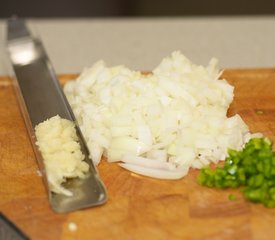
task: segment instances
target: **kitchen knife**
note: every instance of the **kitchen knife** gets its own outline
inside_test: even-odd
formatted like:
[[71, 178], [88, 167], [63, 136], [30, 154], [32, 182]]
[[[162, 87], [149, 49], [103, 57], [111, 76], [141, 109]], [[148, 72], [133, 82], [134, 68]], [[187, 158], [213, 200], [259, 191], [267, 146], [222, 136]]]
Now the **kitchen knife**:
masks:
[[[61, 213], [94, 206], [101, 205], [107, 201], [107, 195], [105, 187], [99, 176], [97, 169], [89, 158], [89, 152], [73, 113], [63, 92], [56, 75], [40, 39], [36, 37], [32, 36], [24, 20], [16, 18], [12, 18], [7, 21], [7, 46], [8, 54], [14, 73], [13, 80], [17, 97], [29, 134], [38, 163], [40, 169], [47, 189], [50, 203], [54, 211]], [[82, 152], [85, 156], [85, 160], [90, 166], [90, 171], [87, 177], [83, 179], [77, 178], [68, 179], [63, 186], [74, 194], [71, 196], [66, 196], [61, 194], [57, 194], [50, 191], [48, 183], [42, 156], [35, 143], [36, 139], [34, 129], [36, 125], [56, 115], [76, 123], [76, 129]]]

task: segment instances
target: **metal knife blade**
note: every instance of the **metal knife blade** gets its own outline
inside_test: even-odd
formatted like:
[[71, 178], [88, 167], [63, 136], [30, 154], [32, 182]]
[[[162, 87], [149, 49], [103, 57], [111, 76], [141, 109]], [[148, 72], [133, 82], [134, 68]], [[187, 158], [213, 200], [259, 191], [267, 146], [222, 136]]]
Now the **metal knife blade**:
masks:
[[[14, 73], [13, 79], [18, 100], [30, 137], [46, 187], [48, 191], [49, 201], [54, 211], [61, 213], [103, 204], [107, 201], [107, 195], [105, 187], [99, 176], [98, 172], [92, 161], [88, 158], [89, 152], [84, 139], [78, 126], [76, 120], [72, 111], [63, 92], [56, 75], [40, 39], [32, 36], [26, 25], [24, 20], [16, 18], [7, 20], [7, 46], [8, 54]], [[72, 121], [76, 123], [76, 128], [82, 152], [85, 156], [85, 161], [90, 165], [90, 172], [88, 177], [84, 179], [75, 178], [67, 181], [64, 186], [74, 194], [69, 197], [61, 194], [57, 194], [50, 191], [41, 154], [35, 145], [36, 139], [34, 132], [35, 126], [41, 122], [56, 115]]]

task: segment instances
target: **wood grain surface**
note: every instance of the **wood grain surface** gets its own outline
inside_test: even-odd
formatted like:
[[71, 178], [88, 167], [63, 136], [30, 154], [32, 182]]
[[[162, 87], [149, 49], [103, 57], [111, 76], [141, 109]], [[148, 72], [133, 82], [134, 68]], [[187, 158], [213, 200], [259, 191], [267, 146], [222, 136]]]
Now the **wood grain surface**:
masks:
[[[238, 190], [216, 190], [199, 186], [196, 182], [198, 171], [193, 170], [182, 180], [160, 180], [139, 176], [122, 169], [115, 163], [109, 164], [104, 161], [99, 165], [99, 172], [108, 190], [109, 200], [105, 205], [65, 214], [56, 214], [51, 210], [41, 177], [38, 174], [38, 167], [16, 99], [11, 81], [6, 77], [0, 77], [0, 210], [32, 239], [43, 240], [49, 240], [122, 239], [137, 240], [141, 239], [160, 240], [173, 239], [212, 240], [228, 239], [257, 240], [270, 240], [275, 239], [275, 209], [267, 209], [260, 205], [246, 202]], [[222, 76], [235, 86], [235, 97], [228, 114], [239, 113], [253, 132], [262, 132], [275, 142], [275, 69], [244, 69], [240, 70], [226, 70]], [[75, 77], [75, 75], [64, 75], [59, 78], [63, 82]], [[237, 195], [237, 201], [229, 201], [228, 196], [231, 192]], [[69, 229], [69, 223], [74, 223], [78, 226], [75, 232]]]

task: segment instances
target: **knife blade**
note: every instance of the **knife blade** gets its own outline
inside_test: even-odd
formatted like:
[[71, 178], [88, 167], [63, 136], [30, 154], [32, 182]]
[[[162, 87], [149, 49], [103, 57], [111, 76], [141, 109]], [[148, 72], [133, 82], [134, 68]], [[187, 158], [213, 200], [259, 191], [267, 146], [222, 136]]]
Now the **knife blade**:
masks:
[[[7, 20], [7, 51], [14, 73], [13, 80], [17, 97], [33, 147], [40, 170], [48, 193], [50, 205], [55, 212], [61, 213], [104, 204], [107, 200], [107, 194], [106, 189], [93, 162], [89, 158], [89, 152], [82, 134], [69, 104], [63, 92], [51, 63], [42, 42], [39, 38], [32, 36], [23, 19], [15, 18]], [[34, 129], [36, 125], [56, 115], [74, 122], [76, 126], [76, 130], [82, 152], [85, 156], [85, 160], [89, 165], [90, 173], [85, 179], [74, 178], [67, 181], [63, 186], [74, 194], [69, 196], [54, 193], [50, 191], [42, 155], [35, 144], [36, 140]]]

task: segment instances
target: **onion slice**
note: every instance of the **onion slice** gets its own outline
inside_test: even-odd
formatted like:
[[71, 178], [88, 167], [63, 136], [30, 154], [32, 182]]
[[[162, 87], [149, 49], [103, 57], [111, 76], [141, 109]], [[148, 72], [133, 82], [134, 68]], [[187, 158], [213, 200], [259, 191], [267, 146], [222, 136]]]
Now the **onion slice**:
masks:
[[173, 170], [167, 170], [150, 168], [139, 166], [134, 164], [126, 163], [119, 163], [119, 167], [120, 166], [126, 169], [135, 173], [150, 177], [161, 179], [179, 179], [185, 176], [188, 172], [188, 168], [177, 170], [171, 171]]
[[155, 160], [143, 157], [141, 157], [130, 155], [124, 155], [121, 160], [123, 162], [127, 163], [144, 167], [149, 168], [162, 169], [167, 170], [171, 170], [175, 169], [175, 165], [172, 164], [172, 163]]

